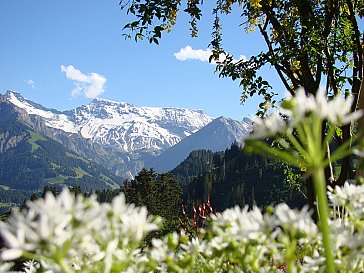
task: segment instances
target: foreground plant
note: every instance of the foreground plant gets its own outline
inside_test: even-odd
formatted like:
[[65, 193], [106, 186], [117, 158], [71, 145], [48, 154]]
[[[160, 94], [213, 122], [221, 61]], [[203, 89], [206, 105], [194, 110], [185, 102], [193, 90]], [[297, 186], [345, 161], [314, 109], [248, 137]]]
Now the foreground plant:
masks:
[[[263, 214], [257, 207], [250, 211], [246, 208], [237, 207], [213, 216], [209, 226], [200, 230], [200, 237], [191, 238], [186, 234], [171, 233], [162, 239], [153, 239], [151, 245], [143, 249], [139, 248], [142, 244], [143, 238], [151, 231], [157, 229], [158, 221], [148, 217], [145, 208], [139, 208], [125, 204], [123, 195], [116, 197], [111, 205], [98, 203], [94, 197], [87, 199], [79, 196], [75, 197], [66, 189], [57, 197], [47, 193], [45, 200], [28, 202], [29, 210], [21, 212], [14, 211], [7, 222], [1, 222], [1, 233], [7, 247], [1, 253], [1, 260], [14, 260], [21, 257], [31, 260], [23, 265], [26, 272], [106, 272], [221, 272], [276, 272], [280, 264], [286, 264], [287, 258], [294, 258], [295, 253], [285, 254], [292, 241], [305, 248], [311, 248], [319, 238], [316, 227], [307, 210], [295, 211], [290, 209], [284, 203], [278, 206], [271, 213]], [[10, 266], [6, 264], [0, 267], [0, 272], [8, 272]]]
[[[326, 272], [335, 272], [335, 268], [330, 235], [328, 204], [326, 192], [326, 183], [324, 169], [329, 164], [330, 160], [334, 161], [351, 154], [350, 141], [347, 141], [331, 154], [329, 159], [327, 150], [333, 138], [334, 132], [337, 126], [349, 124], [357, 119], [361, 116], [360, 112], [351, 113], [352, 98], [343, 99], [342, 97], [337, 96], [329, 102], [322, 91], [318, 90], [316, 96], [311, 95], [307, 96], [304, 89], [302, 88], [296, 91], [296, 96], [288, 99], [283, 102], [280, 109], [264, 119], [256, 117], [254, 121], [255, 125], [254, 131], [246, 142], [247, 148], [281, 160], [305, 170], [312, 178], [317, 199], [318, 211], [320, 217], [319, 222], [320, 230], [322, 234], [325, 251], [326, 263]], [[279, 147], [274, 147], [258, 139], [264, 139], [269, 137], [274, 138], [277, 142]], [[323, 130], [327, 121], [330, 129], [326, 134], [322, 142]], [[287, 268], [291, 272], [292, 264]]]
[[125, 203], [124, 195], [117, 196], [110, 204], [96, 202], [96, 196], [85, 198], [79, 194], [76, 198], [67, 188], [56, 198], [51, 193], [47, 193], [44, 200], [40, 199], [33, 202], [27, 202], [28, 210], [21, 212], [13, 212], [7, 222], [0, 222], [0, 232], [8, 249], [3, 250], [0, 256], [2, 260], [13, 260], [21, 257], [40, 262], [42, 269], [52, 272], [122, 272], [137, 262], [140, 244], [144, 237], [150, 232], [157, 229], [160, 219], [148, 216], [146, 207], [138, 208]]
[[[285, 204], [280, 204], [264, 213], [256, 207], [252, 209], [235, 207], [213, 216], [207, 227], [200, 230], [200, 237], [191, 238], [186, 234], [171, 233], [161, 239], [153, 239], [148, 247], [140, 248], [143, 243], [143, 239], [149, 232], [158, 228], [159, 220], [148, 216], [145, 208], [139, 208], [126, 204], [123, 195], [116, 197], [111, 204], [100, 204], [93, 196], [89, 199], [73, 195], [66, 189], [57, 197], [47, 194], [45, 199], [27, 203], [29, 210], [21, 212], [13, 211], [8, 221], [0, 223], [0, 230], [6, 246], [1, 253], [0, 272], [11, 272], [11, 264], [5, 260], [15, 260], [20, 257], [30, 260], [24, 263], [24, 272], [98, 272], [150, 272], [199, 272], [203, 273], [216, 272], [253, 272], [257, 273], [268, 272], [275, 273], [285, 266], [291, 272], [328, 272], [325, 268], [325, 253], [321, 236], [307, 208], [300, 210], [292, 210]], [[342, 188], [331, 189], [329, 196], [332, 203], [343, 207], [347, 215], [334, 220], [330, 223], [335, 241], [333, 248], [336, 269], [343, 273], [359, 273], [364, 267], [364, 214], [362, 209], [364, 205], [364, 186], [356, 186], [347, 184]]]

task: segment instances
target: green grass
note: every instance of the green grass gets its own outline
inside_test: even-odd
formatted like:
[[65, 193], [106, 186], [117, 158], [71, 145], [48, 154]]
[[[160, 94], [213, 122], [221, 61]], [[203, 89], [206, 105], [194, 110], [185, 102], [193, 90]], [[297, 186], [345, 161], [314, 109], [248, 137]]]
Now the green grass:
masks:
[[61, 168], [59, 167], [61, 166], [53, 162], [50, 163], [50, 164], [53, 170]]
[[[59, 175], [60, 176], [45, 179], [44, 182], [48, 184], [55, 185], [61, 185], [65, 183], [66, 179], [71, 178], [71, 176], [67, 176]], [[102, 182], [114, 189], [121, 187], [116, 183], [106, 176], [102, 174], [101, 177], [100, 182]], [[76, 173], [76, 179], [81, 178], [86, 175], [91, 176], [91, 175], [84, 170], [79, 167], [78, 167], [74, 169]]]
[[103, 174], [100, 174], [100, 179], [105, 182], [113, 183], [115, 182], [111, 181], [113, 180]]
[[118, 188], [121, 186], [115, 182], [110, 178], [104, 175], [105, 174], [100, 174], [100, 180], [104, 182], [108, 185], [114, 189]]
[[8, 203], [0, 202], [0, 207], [3, 207], [1, 208], [6, 207], [10, 207], [17, 206], [17, 204], [15, 203]]
[[45, 179], [44, 182], [50, 184], [63, 184], [67, 178], [70, 178], [67, 176], [63, 176], [61, 175], [59, 176]]
[[33, 152], [39, 148], [40, 147], [36, 142], [39, 140], [46, 141], [46, 139], [42, 136], [40, 134], [33, 132], [35, 131], [28, 130], [28, 133], [29, 131], [31, 138], [27, 141], [31, 144], [32, 148], [32, 152]]
[[0, 188], [4, 190], [9, 190], [12, 189], [8, 186], [4, 185], [0, 185]]
[[75, 168], [74, 171], [75, 171], [77, 175], [76, 174], [76, 178], [80, 178], [86, 175], [92, 176], [91, 175], [79, 167]]
[[121, 186], [114, 182], [109, 182], [101, 180], [102, 181], [107, 185], [109, 185], [112, 189], [116, 189], [120, 187]]
[[73, 158], [78, 159], [86, 163], [89, 163], [89, 161], [81, 157], [77, 156], [76, 155], [69, 152], [66, 152], [66, 156], [69, 157]]

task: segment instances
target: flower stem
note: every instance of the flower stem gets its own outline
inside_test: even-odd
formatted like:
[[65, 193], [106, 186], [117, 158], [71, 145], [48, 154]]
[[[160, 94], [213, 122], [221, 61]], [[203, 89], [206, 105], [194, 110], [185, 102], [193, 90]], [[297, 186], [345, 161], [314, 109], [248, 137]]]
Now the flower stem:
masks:
[[61, 268], [64, 273], [73, 273], [73, 272], [64, 258], [63, 258], [59, 260], [58, 259], [58, 264], [59, 264]]
[[295, 263], [296, 263], [295, 256], [295, 252], [297, 245], [297, 241], [295, 240], [294, 239], [288, 247], [287, 246], [286, 253], [287, 253], [286, 257], [287, 273], [294, 273]]
[[317, 194], [318, 209], [320, 218], [319, 223], [320, 230], [322, 234], [325, 252], [326, 260], [326, 271], [324, 272], [331, 273], [335, 273], [333, 254], [331, 245], [330, 234], [330, 228], [328, 222], [329, 217], [328, 208], [328, 204], [326, 190], [326, 183], [323, 168], [315, 168], [311, 170], [312, 176], [316, 194]]

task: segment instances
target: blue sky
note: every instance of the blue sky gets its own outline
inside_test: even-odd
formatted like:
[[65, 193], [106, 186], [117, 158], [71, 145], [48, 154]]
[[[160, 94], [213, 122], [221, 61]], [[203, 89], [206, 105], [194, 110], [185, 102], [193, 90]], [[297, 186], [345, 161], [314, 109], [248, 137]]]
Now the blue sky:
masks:
[[[38, 0], [34, 1], [12, 0], [1, 0], [0, 5], [0, 92], [4, 93], [8, 90], [18, 91], [25, 97], [48, 107], [63, 110], [71, 109], [90, 102], [95, 97], [128, 102], [138, 106], [177, 107], [201, 109], [213, 117], [224, 116], [239, 120], [256, 112], [258, 99], [250, 99], [245, 105], [241, 105], [239, 100], [241, 92], [238, 82], [234, 82], [229, 79], [221, 79], [214, 71], [214, 65], [200, 59], [209, 44], [212, 19], [209, 15], [198, 24], [200, 31], [198, 38], [190, 38], [188, 18], [180, 15], [172, 32], [164, 34], [159, 46], [151, 45], [146, 41], [136, 42], [124, 39], [122, 28], [129, 19], [119, 6], [119, 0], [94, 0], [90, 1], [80, 0]], [[258, 33], [246, 33], [243, 29], [238, 27], [240, 20], [238, 14], [224, 18], [224, 45], [237, 59], [242, 55], [249, 57], [264, 48], [263, 42]], [[282, 93], [283, 89], [279, 82], [274, 70], [267, 69], [263, 73], [271, 81], [278, 92]], [[182, 50], [181, 54], [174, 55]]]

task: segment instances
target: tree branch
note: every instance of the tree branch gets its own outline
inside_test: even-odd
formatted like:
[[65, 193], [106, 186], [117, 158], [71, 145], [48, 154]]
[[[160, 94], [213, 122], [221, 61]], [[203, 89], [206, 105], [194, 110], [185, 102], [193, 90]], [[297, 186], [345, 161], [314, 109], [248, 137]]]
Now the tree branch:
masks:
[[[263, 36], [268, 47], [269, 52], [274, 60], [275, 55], [273, 50], [272, 43], [269, 39], [268, 35], [266, 31], [266, 26], [267, 28], [268, 21], [266, 21], [265, 26], [262, 28], [260, 24], [259, 27], [260, 31]], [[282, 71], [280, 67], [275, 61], [271, 61], [271, 63], [275, 68], [278, 74], [286, 89], [292, 94], [293, 94], [294, 90], [293, 91], [286, 79], [282, 73]]]

